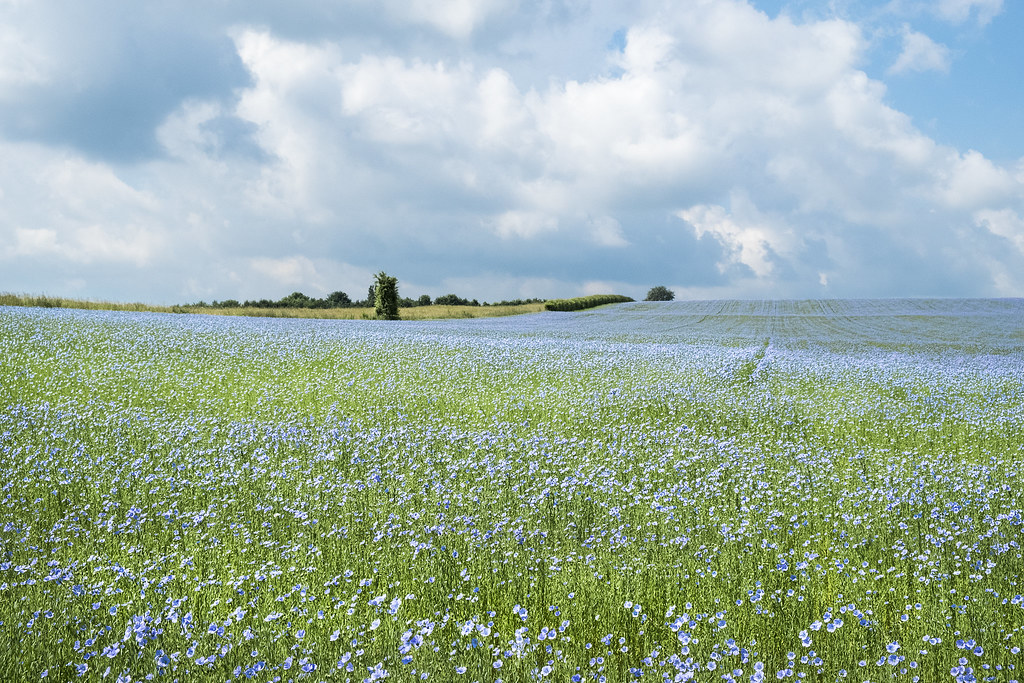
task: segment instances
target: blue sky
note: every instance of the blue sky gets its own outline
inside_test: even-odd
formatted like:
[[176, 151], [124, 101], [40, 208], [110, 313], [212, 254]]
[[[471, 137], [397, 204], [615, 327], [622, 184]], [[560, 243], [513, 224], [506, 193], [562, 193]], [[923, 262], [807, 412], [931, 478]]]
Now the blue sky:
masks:
[[0, 291], [159, 303], [280, 297], [296, 289], [317, 297], [339, 289], [359, 297], [381, 268], [398, 277], [403, 296], [456, 294], [487, 300], [616, 292], [641, 297], [652, 285], [665, 284], [686, 298], [768, 297], [1024, 296], [1024, 11], [1022, 4], [991, 0], [806, 1], [794, 0], [599, 3], [586, 0], [413, 0], [154, 2], [0, 0]]

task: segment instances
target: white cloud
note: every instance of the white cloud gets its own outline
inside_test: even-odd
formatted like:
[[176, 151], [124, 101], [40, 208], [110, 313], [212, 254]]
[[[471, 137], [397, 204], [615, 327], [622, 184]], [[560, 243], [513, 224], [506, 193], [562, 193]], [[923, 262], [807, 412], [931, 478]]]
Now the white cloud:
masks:
[[978, 227], [983, 228], [992, 234], [1005, 239], [1015, 246], [1020, 253], [1024, 256], [1024, 221], [1018, 213], [1011, 209], [992, 210], [987, 209], [975, 212], [975, 223]]
[[389, 0], [387, 4], [391, 12], [398, 18], [428, 24], [453, 37], [462, 39], [466, 38], [479, 26], [492, 16], [513, 7], [515, 3], [504, 0]]
[[987, 205], [1000, 205], [1021, 195], [1022, 183], [1006, 169], [998, 166], [978, 152], [971, 150], [964, 154], [953, 154], [936, 170], [939, 180], [936, 187], [938, 200], [952, 208], [978, 209]]
[[89, 220], [100, 220], [106, 217], [110, 203], [114, 203], [122, 210], [152, 214], [159, 210], [161, 204], [152, 194], [132, 187], [116, 174], [109, 166], [85, 161], [79, 158], [67, 157], [45, 167], [38, 177], [55, 203], [59, 204], [64, 211]]
[[319, 285], [321, 278], [314, 263], [308, 258], [304, 256], [293, 256], [281, 258], [270, 258], [262, 257], [250, 259], [250, 266], [257, 274], [271, 278], [277, 284], [291, 287], [306, 284]]
[[[842, 256], [841, 245], [857, 241], [858, 226], [871, 225], [892, 236], [886, 248], [909, 249], [918, 237], [936, 238], [921, 226], [920, 215], [929, 210], [975, 210], [1019, 196], [1021, 185], [1006, 170], [974, 152], [963, 154], [937, 144], [914, 127], [909, 117], [887, 105], [885, 86], [859, 69], [868, 46], [855, 23], [833, 20], [798, 24], [783, 15], [773, 20], [740, 1], [709, 1], [675, 6], [629, 28], [616, 75], [550, 84], [545, 90], [520, 89], [508, 71], [467, 62], [427, 61], [382, 55], [347, 56], [338, 44], [305, 45], [282, 40], [265, 31], [242, 30], [235, 35], [240, 55], [254, 76], [254, 86], [243, 91], [237, 113], [259, 127], [261, 144], [280, 163], [266, 167], [255, 195], [281, 215], [316, 217], [317, 222], [345, 224], [345, 214], [367, 203], [429, 207], [440, 197], [492, 207], [465, 218], [507, 242], [570, 231], [585, 216], [583, 229], [594, 246], [630, 248], [621, 217], [640, 201], [651, 201], [695, 226], [694, 236], [712, 236], [723, 247], [722, 273], [742, 264], [762, 283], [796, 275], [815, 287], [843, 283], [844, 266], [797, 267], [805, 237], [821, 241], [824, 256]], [[904, 53], [894, 71], [948, 66], [948, 50], [907, 28]], [[728, 209], [708, 198], [733, 196]], [[324, 182], [341, 176], [346, 183]]]
[[153, 262], [169, 246], [160, 220], [161, 202], [151, 193], [132, 187], [107, 166], [35, 145], [0, 144], [0, 156], [6, 160], [0, 171], [0, 181], [9, 191], [0, 206], [0, 223], [6, 228], [7, 234], [0, 234], [0, 260], [23, 259], [22, 263], [80, 264], [145, 266]]
[[715, 238], [725, 249], [725, 259], [718, 263], [720, 271], [725, 272], [733, 265], [740, 264], [747, 267], [759, 278], [765, 278], [771, 275], [774, 269], [773, 258], [774, 249], [788, 241], [785, 235], [772, 227], [760, 222], [747, 222], [738, 220], [723, 207], [718, 205], [697, 205], [684, 210], [678, 211], [676, 215], [692, 227], [698, 238], [708, 234]]
[[629, 241], [623, 235], [621, 224], [615, 219], [609, 216], [599, 216], [588, 220], [590, 226], [592, 239], [596, 244], [607, 247], [624, 247], [629, 245]]
[[508, 211], [494, 218], [491, 223], [494, 230], [502, 239], [508, 239], [513, 237], [522, 238], [531, 238], [541, 233], [557, 229], [557, 219], [539, 212], [515, 211]]
[[939, 71], [944, 73], [949, 71], [951, 59], [950, 50], [944, 45], [935, 42], [930, 38], [922, 33], [916, 32], [905, 26], [903, 30], [903, 45], [901, 53], [888, 72], [892, 74], [900, 74], [910, 72]]
[[38, 229], [31, 229], [16, 227], [13, 232], [13, 244], [7, 256], [11, 257], [22, 256], [51, 255], [60, 251], [55, 230], [42, 228]]
[[621, 294], [636, 289], [635, 285], [629, 283], [617, 281], [597, 280], [591, 280], [582, 283], [581, 291], [581, 295], [586, 296], [601, 294]]
[[58, 231], [44, 228], [34, 229], [19, 227], [14, 228], [12, 245], [4, 253], [0, 251], [0, 258], [58, 259], [65, 262], [85, 264], [104, 264], [108, 266], [123, 264], [142, 266], [149, 264], [164, 245], [160, 236], [146, 230], [130, 227], [117, 230], [109, 230], [97, 225], [86, 225]]
[[963, 23], [969, 19], [972, 13], [976, 13], [978, 25], [985, 25], [1002, 11], [1003, 0], [938, 0], [934, 6], [934, 11], [945, 20], [958, 24]]
[[[282, 296], [276, 288], [356, 292], [381, 267], [435, 295], [454, 282], [461, 296], [492, 298], [557, 295], [605, 283], [645, 292], [652, 277], [682, 292], [719, 296], [818, 292], [825, 284], [836, 294], [905, 293], [932, 273], [951, 273], [950, 291], [995, 292], [993, 258], [1009, 272], [1024, 265], [1018, 251], [950, 255], [964, 225], [1012, 239], [1010, 217], [1024, 214], [1024, 174], [973, 152], [937, 144], [889, 102], [884, 83], [864, 73], [872, 45], [852, 20], [798, 21], [783, 14], [774, 19], [739, 0], [636, 4], [616, 12], [588, 2], [540, 3], [415, 0], [399, 20], [399, 2], [387, 0], [365, 36], [325, 31], [306, 41], [297, 27], [237, 18], [229, 35], [250, 80], [228, 92], [183, 98], [155, 131], [164, 158], [123, 165], [89, 161], [71, 146], [19, 145], [0, 139], [0, 240], [6, 265], [92, 264], [74, 277], [102, 280], [101, 263], [146, 264], [176, 291], [209, 292], [204, 298]], [[949, 49], [908, 28], [892, 73], [949, 68]], [[34, 57], [7, 61], [7, 45], [0, 40], [0, 84], [46, 76], [48, 66]], [[942, 2], [935, 8], [951, 21], [990, 17], [1002, 6], [993, 2]], [[604, 31], [597, 48], [554, 39], [594, 35], [550, 18], [557, 10]], [[626, 39], [582, 67], [575, 54], [597, 55], [619, 28]], [[83, 61], [109, 67], [113, 51]], [[233, 140], [249, 150], [231, 157]], [[511, 13], [517, 16], [514, 29], [501, 23]], [[675, 215], [693, 227], [680, 231]]]
[[13, 26], [0, 23], [0, 102], [9, 97], [9, 89], [34, 84], [44, 83], [49, 79], [54, 67], [52, 61], [45, 52], [33, 45]]

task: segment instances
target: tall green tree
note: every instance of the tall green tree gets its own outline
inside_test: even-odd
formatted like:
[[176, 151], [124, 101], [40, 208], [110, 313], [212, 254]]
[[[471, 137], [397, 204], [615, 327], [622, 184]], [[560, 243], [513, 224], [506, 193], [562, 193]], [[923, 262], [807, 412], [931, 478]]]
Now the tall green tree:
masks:
[[378, 319], [396, 320], [400, 318], [399, 311], [398, 281], [396, 277], [391, 277], [383, 271], [376, 274], [373, 288], [375, 313]]

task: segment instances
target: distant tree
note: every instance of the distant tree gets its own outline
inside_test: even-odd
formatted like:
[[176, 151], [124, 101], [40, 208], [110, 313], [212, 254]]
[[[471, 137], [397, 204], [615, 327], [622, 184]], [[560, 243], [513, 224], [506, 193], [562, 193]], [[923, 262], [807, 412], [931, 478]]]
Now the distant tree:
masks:
[[456, 306], [465, 306], [472, 305], [468, 300], [451, 293], [437, 297], [434, 301], [435, 305]]
[[375, 285], [371, 284], [368, 289], [368, 295], [365, 304], [366, 307], [373, 307], [375, 300]]
[[293, 292], [279, 301], [277, 306], [288, 308], [309, 308], [313, 307], [315, 300], [300, 292]]
[[674, 292], [663, 286], [656, 286], [650, 289], [644, 301], [670, 301], [674, 300], [675, 296]]
[[427, 306], [431, 305], [432, 301], [430, 295], [424, 294], [418, 298], [416, 302], [418, 306]]
[[376, 274], [373, 288], [374, 292], [374, 305], [377, 318], [382, 319], [395, 320], [399, 319], [399, 307], [398, 282], [397, 278], [389, 276], [382, 271]]
[[350, 298], [344, 291], [335, 291], [327, 296], [326, 301], [329, 307], [336, 308], [346, 307], [352, 303]]
[[544, 303], [545, 299], [534, 298], [526, 299], [504, 300], [490, 304], [493, 306], [519, 306], [527, 304]]

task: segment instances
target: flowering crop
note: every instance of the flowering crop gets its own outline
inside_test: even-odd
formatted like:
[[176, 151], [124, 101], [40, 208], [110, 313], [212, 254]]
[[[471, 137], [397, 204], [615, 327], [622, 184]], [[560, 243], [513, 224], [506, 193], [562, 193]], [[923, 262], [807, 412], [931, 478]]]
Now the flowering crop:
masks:
[[257, 680], [623, 681], [638, 678], [679, 681], [846, 680], [957, 681], [1022, 679], [1024, 485], [1024, 301], [914, 301], [634, 303], [576, 313], [547, 313], [515, 318], [401, 323], [217, 318], [202, 316], [0, 308], [0, 639], [0, 680]]

